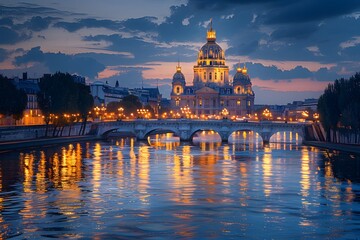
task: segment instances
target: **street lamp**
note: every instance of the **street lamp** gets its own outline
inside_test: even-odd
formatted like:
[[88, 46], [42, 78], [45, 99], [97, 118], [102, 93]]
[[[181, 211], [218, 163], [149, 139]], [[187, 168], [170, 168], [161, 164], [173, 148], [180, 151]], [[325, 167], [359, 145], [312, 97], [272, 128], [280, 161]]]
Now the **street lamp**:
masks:
[[118, 107], [118, 119], [120, 119], [121, 120], [123, 116], [124, 108], [120, 107], [119, 109]]
[[269, 110], [269, 109], [266, 108], [263, 112], [262, 114], [265, 118], [266, 120], [270, 120], [272, 118], [272, 114]]
[[191, 113], [190, 108], [188, 106], [184, 106], [186, 107], [180, 108], [180, 109], [182, 113], [183, 116], [184, 114], [186, 118], [189, 118], [189, 116]]
[[221, 113], [223, 117], [223, 119], [227, 119], [228, 114], [229, 116], [229, 111], [225, 108], [223, 108], [221, 112]]
[[140, 116], [140, 118], [149, 118], [149, 110], [147, 109], [141, 108], [143, 109], [137, 109], [138, 116]]

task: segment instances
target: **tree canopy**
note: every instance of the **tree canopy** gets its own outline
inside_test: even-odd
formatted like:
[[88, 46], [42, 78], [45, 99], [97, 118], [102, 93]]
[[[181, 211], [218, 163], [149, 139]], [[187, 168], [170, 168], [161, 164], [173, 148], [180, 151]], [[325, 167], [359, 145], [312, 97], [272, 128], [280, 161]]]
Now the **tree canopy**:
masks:
[[67, 123], [74, 120], [74, 118], [68, 117], [74, 115], [81, 117], [85, 123], [89, 112], [93, 106], [93, 99], [90, 93], [89, 87], [83, 84], [74, 82], [73, 78], [70, 74], [58, 72], [54, 74], [46, 76], [41, 79], [39, 84], [40, 90], [37, 95], [39, 107], [44, 115], [46, 124], [50, 122], [57, 124], [62, 124]]
[[120, 105], [124, 110], [124, 114], [126, 115], [130, 115], [132, 112], [135, 116], [137, 113], [137, 109], [141, 109], [142, 108], [142, 104], [140, 100], [137, 96], [133, 95], [127, 95], [129, 96], [125, 96], [120, 103]]
[[348, 79], [344, 79], [336, 80], [333, 84], [329, 84], [320, 97], [318, 101], [318, 109], [320, 116], [320, 120], [327, 131], [331, 129], [345, 128], [350, 129], [356, 131], [360, 130], [360, 73], [356, 73], [356, 74]]
[[6, 116], [13, 116], [14, 119], [18, 120], [22, 118], [24, 110], [26, 109], [27, 101], [27, 97], [26, 93], [22, 90], [16, 88], [16, 86], [12, 83], [10, 79], [1, 75], [0, 76], [0, 114], [2, 114]]

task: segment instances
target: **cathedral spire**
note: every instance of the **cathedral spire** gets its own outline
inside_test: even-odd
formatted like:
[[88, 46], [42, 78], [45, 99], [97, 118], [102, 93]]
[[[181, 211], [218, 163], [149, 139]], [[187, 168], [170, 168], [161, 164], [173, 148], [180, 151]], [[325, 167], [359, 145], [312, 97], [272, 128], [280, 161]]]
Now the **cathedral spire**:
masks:
[[179, 61], [178, 59], [178, 65], [176, 66], [176, 70], [178, 73], [182, 73], [181, 72], [180, 59]]
[[237, 68], [237, 72], [242, 72], [241, 63], [239, 59], [238, 67]]
[[212, 24], [212, 17], [210, 20], [210, 28], [207, 32], [207, 41], [210, 42], [215, 42], [216, 40], [216, 33], [214, 29], [213, 31]]

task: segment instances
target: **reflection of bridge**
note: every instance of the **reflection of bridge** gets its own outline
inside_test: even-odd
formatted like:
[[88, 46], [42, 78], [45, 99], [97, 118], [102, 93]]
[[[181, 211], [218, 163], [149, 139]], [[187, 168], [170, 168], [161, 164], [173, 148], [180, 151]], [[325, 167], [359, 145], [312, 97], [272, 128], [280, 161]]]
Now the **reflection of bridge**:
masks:
[[287, 132], [298, 133], [303, 140], [305, 136], [305, 127], [308, 125], [304, 123], [288, 123], [266, 122], [235, 122], [228, 120], [189, 120], [185, 119], [167, 120], [147, 120], [139, 119], [132, 121], [128, 121], [106, 122], [96, 123], [95, 128], [98, 136], [105, 136], [111, 132], [129, 133], [135, 136], [140, 140], [145, 140], [149, 135], [160, 132], [171, 132], [180, 137], [181, 140], [186, 141], [191, 140], [195, 133], [202, 130], [212, 130], [217, 132], [221, 137], [223, 141], [228, 141], [229, 136], [234, 132], [244, 130], [254, 131], [260, 135], [265, 143], [269, 141], [272, 135], [278, 132]]

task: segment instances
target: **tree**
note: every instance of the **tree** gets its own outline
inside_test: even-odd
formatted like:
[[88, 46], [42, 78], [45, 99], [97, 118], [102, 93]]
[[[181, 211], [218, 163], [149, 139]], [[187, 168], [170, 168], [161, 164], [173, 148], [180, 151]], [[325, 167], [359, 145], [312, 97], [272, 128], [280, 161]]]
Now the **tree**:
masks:
[[79, 132], [79, 135], [84, 135], [86, 127], [87, 120], [89, 113], [89, 111], [93, 108], [94, 104], [94, 100], [90, 92], [90, 90], [89, 86], [86, 86], [82, 84], [78, 83], [77, 85], [78, 89], [78, 94], [79, 92], [77, 103], [77, 109], [79, 112], [82, 119], [82, 125]]
[[[77, 116], [81, 117], [83, 124], [81, 131], [83, 134], [85, 129], [88, 113], [91, 109], [93, 105], [93, 100], [88, 86], [86, 86], [80, 83], [75, 83], [71, 75], [67, 73], [62, 73], [58, 72], [52, 75], [48, 76], [41, 79], [39, 84], [40, 90], [37, 96], [39, 107], [45, 117], [46, 129], [45, 136], [47, 136], [49, 122], [54, 124], [53, 136], [60, 134], [65, 125], [70, 125], [78, 119]], [[56, 133], [58, 126], [61, 130]]]
[[132, 112], [135, 116], [137, 113], [137, 109], [141, 109], [142, 108], [142, 104], [137, 96], [133, 95], [127, 95], [129, 96], [124, 97], [121, 102], [121, 106], [124, 110], [124, 114], [126, 115], [130, 115]]
[[117, 113], [119, 108], [122, 107], [122, 103], [121, 102], [111, 101], [113, 102], [109, 102], [106, 107], [107, 108], [107, 112], [109, 113], [114, 112], [112, 113]]
[[0, 103], [0, 114], [2, 114], [6, 116], [12, 116], [15, 120], [19, 120], [23, 117], [23, 113], [26, 108], [27, 102], [27, 97], [26, 93], [22, 90], [16, 88], [16, 86], [12, 83], [10, 79], [1, 75], [0, 76], [0, 96], [1, 94]]
[[360, 130], [360, 73], [357, 73], [348, 80], [345, 79], [335, 80], [334, 84], [329, 84], [320, 97], [318, 101], [318, 111], [320, 115], [320, 119], [327, 133], [327, 139], [331, 141], [330, 130], [333, 130], [334, 134], [333, 139], [337, 139], [336, 133], [339, 128], [344, 128], [356, 133]]

